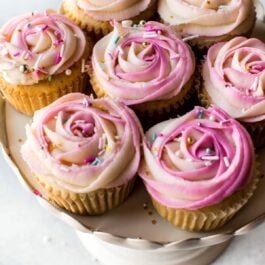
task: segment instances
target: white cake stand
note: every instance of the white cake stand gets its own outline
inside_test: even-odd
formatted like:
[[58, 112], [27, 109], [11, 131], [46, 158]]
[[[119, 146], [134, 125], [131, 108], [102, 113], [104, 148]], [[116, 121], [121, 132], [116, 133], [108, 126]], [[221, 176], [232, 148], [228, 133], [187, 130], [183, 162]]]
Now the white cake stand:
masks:
[[[90, 253], [104, 265], [194, 265], [206, 265], [213, 261], [228, 245], [234, 237], [248, 233], [265, 219], [265, 179], [261, 180], [254, 195], [243, 209], [226, 225], [222, 228], [213, 232], [205, 233], [193, 233], [180, 230], [173, 227], [156, 213], [143, 186], [139, 181], [133, 193], [123, 205], [101, 216], [91, 217], [84, 217], [70, 214], [49, 203], [44, 192], [35, 181], [20, 154], [20, 148], [25, 138], [25, 124], [30, 122], [30, 118], [18, 113], [0, 97], [0, 149], [6, 161], [13, 170], [24, 187], [31, 192], [43, 207], [73, 227], [76, 231], [80, 239]], [[264, 35], [264, 25], [260, 21], [256, 27], [254, 35], [260, 37]], [[259, 152], [259, 161], [265, 161], [265, 149]], [[261, 171], [265, 174], [265, 164], [261, 162], [262, 166]], [[42, 197], [36, 195], [36, 189], [41, 193]]]

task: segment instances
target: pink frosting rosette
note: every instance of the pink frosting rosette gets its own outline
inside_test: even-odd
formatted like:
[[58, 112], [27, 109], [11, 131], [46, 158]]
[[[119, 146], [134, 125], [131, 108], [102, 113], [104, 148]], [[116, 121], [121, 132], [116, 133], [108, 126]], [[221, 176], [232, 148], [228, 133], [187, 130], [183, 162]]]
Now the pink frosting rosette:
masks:
[[7, 82], [12, 84], [16, 84], [28, 85], [37, 83], [41, 80], [47, 79], [49, 76], [62, 73], [80, 59], [84, 52], [86, 43], [85, 37], [82, 31], [72, 22], [64, 16], [51, 12], [46, 11], [39, 13], [30, 13], [20, 16], [14, 18], [5, 24], [0, 30], [0, 71]]
[[154, 4], [155, 0], [68, 0], [75, 2], [78, 7], [83, 10], [91, 17], [97, 20], [104, 21], [108, 21], [114, 19], [119, 21], [132, 18], [138, 15], [149, 7]]
[[94, 47], [92, 59], [92, 63], [94, 75], [98, 83], [109, 97], [120, 100], [127, 105], [132, 105], [150, 101], [158, 100], [169, 99], [179, 94], [182, 88], [190, 79], [194, 71], [195, 67], [194, 55], [188, 45], [176, 36], [164, 25], [157, 22], [153, 22], [141, 23], [137, 26], [132, 26], [129, 20], [122, 23], [115, 23], [113, 32], [101, 39]]
[[144, 181], [146, 187], [151, 196], [163, 205], [171, 208], [193, 210], [201, 209], [205, 207], [217, 204], [237, 191], [245, 187], [252, 176], [254, 168], [254, 150], [252, 142], [247, 132], [237, 121], [233, 119], [220, 109], [216, 107], [205, 109], [197, 106], [194, 110], [181, 117], [163, 122], [158, 124], [147, 131], [143, 143], [144, 157], [141, 164], [139, 172]]
[[249, 39], [242, 37], [237, 37], [228, 42], [216, 44], [209, 49], [208, 54], [203, 66], [203, 70], [204, 88], [211, 99], [211, 103], [218, 105], [233, 117], [245, 122], [257, 122], [265, 119], [265, 44], [260, 40], [253, 38]]
[[26, 131], [27, 139], [21, 150], [23, 157], [35, 175], [49, 183], [55, 183], [60, 187], [72, 192], [81, 193], [88, 193], [100, 189], [114, 187], [125, 184], [135, 176], [139, 165], [140, 157], [140, 143], [141, 131], [139, 123], [134, 113], [124, 105], [120, 103], [105, 99], [93, 99], [80, 93], [72, 93], [61, 98], [42, 110], [35, 112], [32, 124], [26, 126]]
[[167, 23], [173, 26], [184, 35], [195, 35], [211, 37], [220, 36], [231, 33], [235, 30], [239, 33], [246, 33], [252, 26], [255, 19], [255, 9], [252, 0], [234, 0], [230, 1], [226, 0], [201, 0], [197, 1], [191, 0], [160, 0], [158, 4], [158, 12], [161, 18]]

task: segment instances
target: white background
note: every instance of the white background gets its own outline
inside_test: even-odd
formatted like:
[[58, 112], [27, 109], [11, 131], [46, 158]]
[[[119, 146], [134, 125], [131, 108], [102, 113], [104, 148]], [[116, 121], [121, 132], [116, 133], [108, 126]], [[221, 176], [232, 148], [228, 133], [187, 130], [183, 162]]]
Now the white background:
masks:
[[[0, 265], [57, 265], [61, 264], [66, 265], [94, 265], [99, 263], [94, 261], [81, 244], [75, 234], [72, 228], [51, 215], [45, 210], [34, 200], [33, 196], [24, 190], [19, 183], [0, 155], [0, 259]], [[247, 236], [243, 236], [234, 240], [228, 249], [213, 265], [265, 265], [265, 223], [258, 228]], [[60, 1], [56, 0], [45, 0], [40, 2], [35, 0], [0, 0], [0, 26], [11, 17], [25, 12], [39, 10], [46, 8], [57, 8]]]

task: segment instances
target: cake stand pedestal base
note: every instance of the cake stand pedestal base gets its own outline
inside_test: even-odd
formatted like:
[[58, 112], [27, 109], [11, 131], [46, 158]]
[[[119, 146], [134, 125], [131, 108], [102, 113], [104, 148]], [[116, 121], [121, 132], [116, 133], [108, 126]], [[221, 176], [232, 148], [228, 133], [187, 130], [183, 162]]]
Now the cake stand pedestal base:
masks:
[[223, 243], [214, 246], [208, 247], [198, 248], [190, 250], [177, 250], [164, 247], [152, 250], [138, 249], [129, 248], [106, 242], [100, 239], [92, 234], [77, 232], [77, 234], [81, 241], [92, 256], [104, 265], [176, 265], [208, 265], [218, 257], [225, 249], [231, 241], [227, 241]]

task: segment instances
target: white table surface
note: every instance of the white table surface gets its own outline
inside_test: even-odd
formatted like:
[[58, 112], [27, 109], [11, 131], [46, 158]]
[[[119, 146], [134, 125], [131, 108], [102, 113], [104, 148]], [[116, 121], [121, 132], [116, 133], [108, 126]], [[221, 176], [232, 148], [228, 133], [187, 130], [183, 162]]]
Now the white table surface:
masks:
[[[66, 265], [94, 265], [98, 264], [87, 252], [81, 244], [72, 228], [50, 214], [38, 204], [30, 194], [21, 187], [16, 178], [0, 155], [0, 209], [1, 213], [0, 218], [0, 265], [57, 265], [61, 264]], [[214, 262], [214, 265], [261, 265], [265, 264], [265, 224], [263, 224], [246, 236], [242, 236], [234, 240], [228, 249], [219, 259]], [[0, 26], [8, 19], [15, 15], [21, 14], [25, 12], [39, 10], [46, 8], [56, 8], [60, 1], [58, 0], [46, 0], [41, 2], [34, 0], [0, 0]]]

